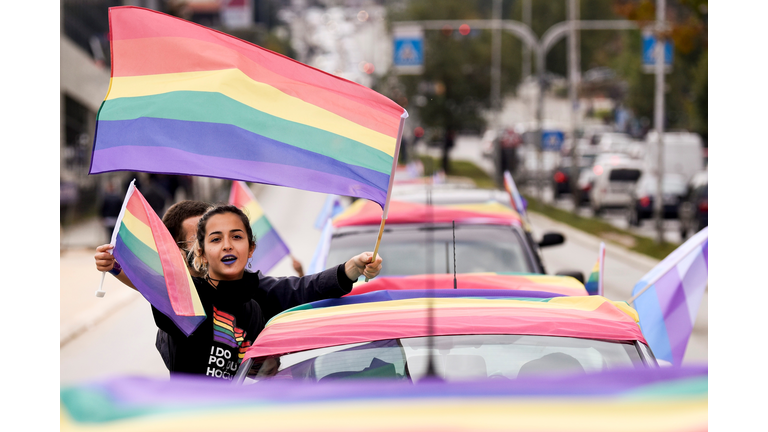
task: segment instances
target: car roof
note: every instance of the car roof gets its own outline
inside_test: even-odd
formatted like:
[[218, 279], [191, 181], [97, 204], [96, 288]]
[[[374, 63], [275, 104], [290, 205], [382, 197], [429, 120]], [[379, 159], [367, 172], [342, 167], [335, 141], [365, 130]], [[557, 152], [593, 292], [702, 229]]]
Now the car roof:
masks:
[[[547, 298], [515, 297], [513, 293], [506, 297], [456, 297], [440, 296], [442, 290], [434, 290], [429, 296], [416, 292], [403, 292], [391, 299], [391, 291], [380, 291], [306, 304], [286, 311], [272, 318], [244, 355], [244, 359], [279, 355], [325, 347], [390, 339], [448, 335], [503, 334], [553, 336], [595, 339], [623, 342], [638, 341], [646, 343], [639, 327], [637, 312], [624, 302], [613, 302], [601, 296], [568, 296]], [[311, 328], [311, 338], [306, 335]], [[428, 325], [433, 319], [436, 325]]]
[[452, 203], [475, 203], [486, 202], [490, 200], [495, 200], [504, 203], [509, 203], [509, 196], [506, 191], [473, 187], [458, 183], [447, 183], [428, 186], [425, 184], [401, 185], [394, 185], [392, 193], [393, 200], [426, 203], [428, 188], [430, 193], [433, 204]]
[[[524, 225], [520, 215], [509, 207], [495, 201], [476, 204], [468, 204], [429, 206], [423, 204], [392, 200], [389, 204], [389, 211], [386, 224], [442, 223], [446, 222], [506, 225]], [[357, 200], [343, 212], [335, 217], [332, 222], [334, 227], [373, 225], [377, 226], [381, 224], [383, 212], [381, 207], [377, 203], [366, 200]]]

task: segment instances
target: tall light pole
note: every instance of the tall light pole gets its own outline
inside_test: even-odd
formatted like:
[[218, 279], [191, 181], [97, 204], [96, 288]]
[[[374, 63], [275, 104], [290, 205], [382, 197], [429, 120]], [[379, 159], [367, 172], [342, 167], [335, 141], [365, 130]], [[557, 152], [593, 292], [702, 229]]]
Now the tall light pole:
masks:
[[501, 17], [502, 5], [501, 0], [494, 0], [493, 5], [493, 16], [492, 49], [491, 92], [491, 108], [494, 113], [495, 123], [494, 128], [499, 127], [499, 117], [501, 108], [500, 93], [501, 59]]
[[663, 202], [662, 187], [664, 172], [664, 147], [663, 142], [664, 120], [665, 116], [664, 109], [664, 87], [665, 83], [664, 72], [665, 65], [664, 61], [665, 53], [665, 14], [666, 0], [656, 0], [656, 21], [655, 44], [655, 106], [654, 117], [655, 129], [657, 137], [657, 167], [656, 171], [657, 185], [656, 198], [654, 201], [655, 223], [657, 232], [657, 243], [660, 244], [664, 241], [663, 218]]
[[[528, 44], [524, 43], [522, 53], [523, 53], [522, 66], [522, 75], [521, 79], [523, 80], [528, 77], [531, 73], [531, 50]], [[527, 27], [531, 28], [531, 0], [523, 0], [522, 13], [523, 22]]]
[[580, 80], [579, 41], [579, 34], [577, 27], [577, 23], [579, 19], [579, 0], [568, 0], [569, 26], [568, 50], [569, 76], [569, 98], [571, 118], [570, 117], [571, 141], [571, 147], [570, 151], [572, 163], [569, 181], [573, 191], [574, 209], [578, 210], [578, 198], [575, 192], [578, 173], [578, 165], [576, 161], [577, 128], [578, 84]]

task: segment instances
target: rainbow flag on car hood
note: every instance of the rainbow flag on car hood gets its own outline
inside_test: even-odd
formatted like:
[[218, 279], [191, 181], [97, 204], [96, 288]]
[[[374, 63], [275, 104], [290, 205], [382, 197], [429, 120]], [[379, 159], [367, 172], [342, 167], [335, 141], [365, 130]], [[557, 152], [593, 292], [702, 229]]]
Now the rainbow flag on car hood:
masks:
[[[424, 296], [381, 301], [381, 291], [310, 303], [290, 309], [272, 318], [245, 354], [244, 359], [279, 355], [323, 347], [390, 339], [439, 335], [504, 334], [557, 336], [622, 341], [645, 341], [639, 327], [637, 313], [624, 302], [613, 302], [599, 296], [537, 298], [515, 298], [512, 292], [509, 298], [465, 298]], [[428, 317], [431, 313], [435, 325], [430, 328]]]
[[97, 118], [90, 174], [124, 170], [214, 177], [284, 186], [312, 191], [365, 198], [384, 206], [407, 112], [391, 100], [364, 86], [324, 72], [232, 36], [185, 20], [148, 9], [126, 6], [109, 8], [111, 67], [110, 86]]
[[185, 262], [176, 243], [161, 220], [134, 185], [134, 179], [129, 186], [111, 241], [114, 246], [113, 253], [125, 273], [136, 288], [152, 305], [172, 320], [183, 333], [189, 335], [205, 320], [206, 316]]
[[546, 432], [560, 431], [607, 432], [677, 432], [706, 431], [708, 426], [708, 370], [706, 365], [692, 365], [687, 367], [613, 369], [591, 374], [525, 377], [514, 380], [472, 380], [459, 382], [423, 380], [416, 383], [376, 379], [338, 380], [321, 383], [273, 380], [238, 386], [204, 377], [184, 376], [172, 380], [142, 377], [120, 377], [62, 387], [60, 391], [60, 431], [65, 432], [95, 431], [198, 432], [217, 430], [250, 431], [394, 431], [507, 431]]
[[[543, 292], [572, 296], [584, 296], [589, 295], [584, 285], [573, 277], [532, 274], [506, 273], [460, 273], [456, 275], [457, 288], [466, 289], [493, 289], [497, 290]], [[428, 275], [398, 276], [389, 276], [379, 277], [366, 283], [359, 282], [354, 285], [352, 290], [347, 296], [386, 290], [390, 291], [436, 289], [453, 289], [454, 274], [430, 274]]]
[[263, 210], [246, 184], [240, 181], [233, 181], [230, 193], [229, 203], [244, 211], [248, 217], [252, 231], [256, 239], [257, 245], [252, 256], [249, 260], [250, 267], [254, 271], [259, 270], [265, 273], [274, 267], [281, 259], [290, 254], [289, 249], [267, 218]]
[[[449, 223], [453, 221], [459, 223], [523, 225], [518, 213], [508, 207], [496, 202], [482, 204], [438, 205], [429, 206], [417, 203], [391, 200], [386, 224], [431, 223]], [[333, 219], [333, 227], [368, 225], [380, 225], [382, 217], [382, 210], [372, 203], [364, 200], [358, 200]]]

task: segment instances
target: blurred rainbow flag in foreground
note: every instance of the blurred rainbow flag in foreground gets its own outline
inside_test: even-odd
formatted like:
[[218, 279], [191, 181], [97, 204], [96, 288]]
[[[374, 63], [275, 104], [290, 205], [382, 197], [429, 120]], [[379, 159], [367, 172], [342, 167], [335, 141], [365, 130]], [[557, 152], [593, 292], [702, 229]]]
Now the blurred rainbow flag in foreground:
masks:
[[632, 292], [633, 296], [628, 302], [635, 307], [640, 318], [640, 326], [656, 358], [679, 366], [682, 362], [704, 292], [708, 283], [708, 227], [705, 227], [675, 250], [644, 276], [634, 287]]
[[604, 242], [600, 242], [599, 253], [598, 259], [591, 272], [585, 285], [585, 287], [590, 295], [603, 295], [604, 289], [603, 285], [604, 281], [603, 275], [604, 273], [604, 268], [605, 246]]
[[706, 365], [681, 367], [634, 369], [615, 369], [593, 374], [520, 378], [513, 381], [481, 380], [455, 382], [422, 380], [417, 383], [369, 379], [311, 383], [300, 381], [264, 381], [244, 386], [236, 386], [203, 377], [181, 377], [170, 381], [150, 378], [124, 377], [62, 388], [60, 392], [60, 431], [65, 432], [92, 431], [109, 432], [139, 430], [145, 432], [173, 431], [196, 432], [219, 430], [255, 431], [492, 431], [521, 431], [648, 432], [706, 431], [708, 427], [708, 370]]
[[134, 185], [134, 179], [129, 187], [112, 236], [113, 254], [130, 280], [140, 293], [156, 308], [171, 319], [183, 333], [189, 335], [205, 320], [206, 316], [185, 262], [176, 243], [161, 220]]
[[249, 262], [253, 271], [259, 270], [264, 274], [275, 266], [281, 259], [291, 254], [288, 248], [271, 224], [246, 183], [241, 181], [233, 181], [229, 199], [229, 203], [241, 209], [248, 216], [251, 228], [257, 242], [256, 248]]

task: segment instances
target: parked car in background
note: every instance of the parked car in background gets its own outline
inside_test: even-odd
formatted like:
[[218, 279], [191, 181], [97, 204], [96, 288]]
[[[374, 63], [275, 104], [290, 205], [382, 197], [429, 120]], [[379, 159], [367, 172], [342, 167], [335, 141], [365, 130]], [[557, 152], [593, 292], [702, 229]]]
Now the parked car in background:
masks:
[[593, 170], [595, 176], [590, 192], [590, 205], [595, 215], [599, 215], [607, 208], [626, 208], [631, 200], [631, 193], [642, 172], [642, 163], [622, 154], [600, 155], [596, 160]]
[[573, 194], [573, 185], [578, 183], [571, 180], [575, 171], [577, 179], [583, 169], [591, 169], [598, 155], [597, 153], [586, 153], [573, 156], [562, 156], [559, 162], [554, 169], [551, 178], [554, 198], [557, 199], [564, 194]]
[[707, 171], [703, 171], [694, 175], [689, 182], [687, 187], [686, 194], [680, 206], [680, 234], [683, 239], [696, 233], [708, 225], [708, 175]]
[[[545, 271], [538, 248], [564, 243], [564, 237], [558, 233], [546, 233], [538, 243], [534, 243], [526, 224], [519, 215], [506, 204], [494, 201], [477, 204], [434, 205], [392, 200], [379, 252], [388, 262], [382, 269], [381, 276], [394, 275], [400, 276], [429, 273], [478, 272], [518, 272], [544, 274]], [[376, 240], [381, 222], [381, 208], [372, 201], [358, 200], [333, 220], [333, 230], [326, 262], [335, 262], [339, 256], [348, 255], [350, 250], [371, 248]]]
[[[657, 178], [652, 174], [648, 172], [644, 172], [631, 193], [631, 199], [627, 213], [628, 223], [633, 226], [639, 226], [644, 219], [650, 219], [654, 218], [655, 198], [658, 192], [658, 185]], [[662, 213], [664, 219], [678, 219], [680, 205], [686, 193], [686, 182], [684, 177], [679, 174], [670, 173], [665, 175], [662, 184], [662, 196], [663, 202]]]

